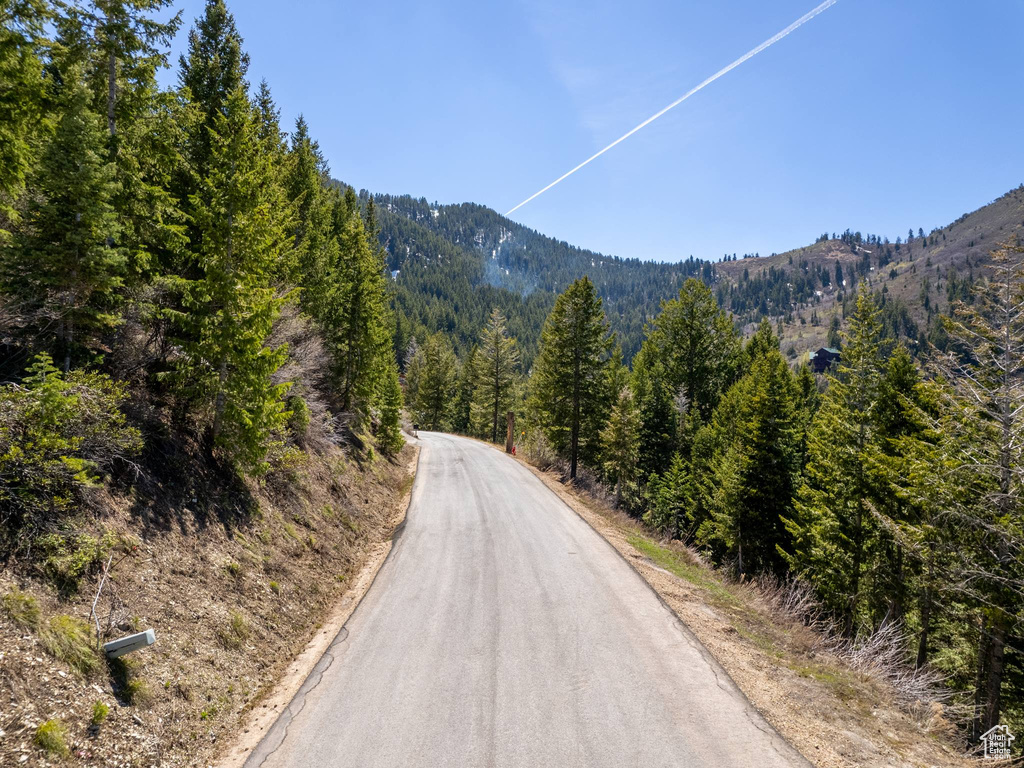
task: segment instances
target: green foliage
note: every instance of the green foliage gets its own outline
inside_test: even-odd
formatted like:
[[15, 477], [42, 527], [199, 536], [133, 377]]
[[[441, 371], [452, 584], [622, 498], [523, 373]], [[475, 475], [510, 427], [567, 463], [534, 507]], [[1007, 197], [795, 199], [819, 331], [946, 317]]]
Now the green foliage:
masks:
[[620, 392], [616, 403], [609, 416], [607, 426], [600, 432], [604, 475], [608, 481], [614, 484], [617, 505], [622, 506], [625, 497], [635, 498], [635, 486], [639, 456], [638, 444], [639, 422], [631, 391], [625, 386]]
[[685, 422], [690, 421], [690, 428], [709, 419], [721, 395], [736, 378], [743, 359], [741, 347], [729, 317], [720, 309], [710, 289], [699, 281], [692, 278], [686, 281], [677, 298], [664, 304], [661, 314], [655, 320], [634, 364], [634, 386], [640, 411], [643, 467], [646, 471], [664, 471], [682, 435], [675, 434], [679, 428], [688, 429]]
[[184, 357], [179, 366], [182, 381], [195, 397], [212, 405], [211, 440], [230, 460], [245, 471], [259, 476], [268, 470], [266, 455], [275, 432], [285, 424], [287, 417], [282, 398], [290, 385], [273, 381], [273, 375], [286, 359], [287, 349], [269, 347], [266, 343], [284, 300], [279, 297], [270, 279], [287, 246], [270, 155], [261, 150], [254, 113], [244, 92], [237, 88], [226, 96], [223, 113], [216, 116], [209, 137], [208, 175], [199, 180], [199, 191], [190, 198], [191, 212], [202, 246], [194, 256], [197, 278], [187, 281], [183, 324], [187, 332]]
[[33, 542], [43, 575], [63, 592], [70, 593], [76, 592], [80, 581], [83, 577], [98, 572], [110, 551], [117, 543], [116, 536], [108, 532], [98, 538], [84, 533], [50, 533], [39, 536]]
[[457, 384], [456, 399], [452, 421], [452, 427], [455, 432], [479, 436], [480, 423], [473, 423], [473, 399], [476, 370], [477, 346], [473, 345], [468, 351], [462, 360]]
[[796, 384], [785, 360], [777, 348], [766, 346], [755, 354], [750, 372], [732, 387], [724, 397], [737, 402], [719, 410], [733, 410], [734, 415], [727, 425], [720, 422], [717, 411], [711, 429], [718, 429], [717, 442], [720, 446], [712, 462], [715, 488], [708, 503], [711, 513], [698, 532], [699, 540], [721, 549], [724, 556], [735, 562], [737, 575], [761, 572], [782, 573], [785, 566], [778, 551], [789, 544], [783, 521], [791, 512], [791, 501], [799, 476], [803, 434]]
[[657, 531], [668, 534], [674, 538], [681, 536], [683, 520], [691, 509], [692, 491], [690, 483], [689, 467], [680, 454], [675, 454], [667, 471], [661, 474], [653, 473], [649, 480], [647, 490], [648, 507], [643, 516], [644, 522]]
[[2, 279], [8, 290], [29, 304], [36, 326], [55, 325], [65, 372], [70, 368], [72, 355], [78, 353], [81, 342], [88, 344], [96, 331], [109, 328], [116, 322], [115, 293], [121, 284], [126, 264], [124, 251], [116, 245], [120, 230], [113, 202], [117, 189], [114, 166], [107, 160], [102, 119], [90, 109], [90, 96], [80, 67], [74, 66], [63, 72], [63, 82], [58, 97], [59, 113], [53, 137], [44, 147], [39, 163], [30, 177], [32, 189], [25, 225], [12, 249], [4, 254]]
[[84, 677], [88, 677], [100, 668], [101, 660], [91, 627], [83, 620], [65, 615], [54, 615], [39, 632], [40, 642], [50, 655], [67, 664], [76, 672]]
[[590, 461], [596, 458], [600, 445], [599, 433], [610, 408], [613, 394], [609, 392], [606, 374], [608, 355], [612, 345], [601, 303], [590, 280], [585, 277], [574, 282], [557, 300], [544, 326], [539, 354], [530, 383], [531, 396], [530, 403], [540, 426], [557, 451], [568, 455], [570, 463], [570, 478], [575, 478], [578, 460]]
[[407, 372], [408, 401], [413, 409], [415, 419], [423, 429], [444, 430], [451, 426], [458, 374], [457, 360], [448, 339], [441, 334], [434, 334], [426, 339], [409, 365]]
[[291, 146], [285, 178], [285, 188], [296, 209], [296, 215], [293, 223], [296, 253], [303, 288], [301, 302], [303, 309], [316, 319], [328, 318], [332, 306], [334, 283], [332, 279], [340, 258], [340, 245], [333, 232], [332, 209], [336, 195], [326, 188], [327, 166], [317, 143], [311, 139], [305, 119], [300, 116], [291, 137]]
[[31, 595], [19, 589], [15, 588], [5, 594], [0, 602], [4, 613], [13, 623], [22, 628], [35, 630], [40, 626], [41, 618], [41, 612], [37, 600]]
[[304, 399], [298, 395], [292, 395], [287, 398], [285, 406], [289, 415], [287, 419], [287, 426], [290, 433], [295, 440], [300, 441], [305, 437], [309, 427], [311, 417], [309, 408]]
[[[242, 49], [242, 41], [234, 21], [223, 0], [207, 0], [203, 14], [189, 34], [187, 53], [180, 58], [179, 84], [190, 105], [184, 155], [196, 179], [204, 179], [209, 173], [214, 150], [212, 133], [227, 110], [227, 104], [232, 94], [247, 91], [248, 83], [245, 78], [249, 62], [248, 56]], [[179, 193], [179, 198], [185, 201], [194, 188], [187, 184]]]
[[508, 337], [505, 318], [500, 309], [494, 308], [487, 325], [481, 332], [480, 341], [471, 365], [470, 374], [473, 384], [471, 419], [478, 432], [485, 435], [493, 442], [497, 442], [499, 435], [505, 432], [498, 427], [504, 425], [506, 412], [511, 410], [515, 397], [514, 387], [518, 373], [519, 355], [516, 340]]
[[380, 382], [381, 391], [379, 396], [380, 408], [380, 417], [376, 432], [378, 443], [382, 451], [390, 455], [395, 455], [400, 451], [404, 443], [401, 433], [401, 417], [403, 405], [402, 393], [398, 377], [397, 366], [392, 362], [386, 368], [383, 377]]
[[91, 726], [99, 727], [107, 718], [110, 710], [108, 705], [101, 701], [96, 701], [93, 706], [90, 721]]
[[68, 736], [67, 729], [59, 719], [51, 719], [41, 724], [36, 730], [34, 736], [34, 743], [46, 752], [59, 757], [65, 757], [71, 753], [67, 744]]
[[354, 191], [347, 189], [344, 199], [335, 202], [335, 234], [340, 246], [340, 259], [331, 274], [333, 287], [325, 326], [332, 356], [342, 409], [346, 411], [353, 408], [363, 411], [376, 403], [377, 383], [391, 361], [390, 312], [388, 306], [389, 295], [384, 275], [383, 249], [367, 235], [367, 225], [374, 226], [373, 222], [360, 216]]
[[19, 547], [45, 531], [54, 531], [70, 519], [84, 499], [84, 494], [93, 487], [118, 458], [129, 456], [141, 447], [139, 431], [128, 426], [120, 408], [126, 397], [124, 388], [103, 375], [77, 370], [63, 376], [56, 370], [47, 355], [41, 354], [35, 360], [21, 386], [9, 385], [0, 389], [0, 518], [3, 524], [3, 539], [6, 547]]
[[826, 391], [808, 437], [808, 460], [805, 483], [798, 491], [794, 516], [786, 522], [794, 541], [787, 558], [794, 571], [815, 583], [827, 606], [843, 617], [844, 625], [849, 633], [865, 618], [863, 612], [871, 585], [865, 581], [878, 539], [878, 527], [869, 505], [876, 491], [866, 466], [878, 436], [875, 413], [882, 378], [883, 362], [880, 351], [881, 331], [877, 308], [868, 291], [858, 292], [857, 305], [845, 342], [842, 360]]
[[51, 14], [49, 3], [44, 0], [0, 0], [0, 70], [3, 86], [0, 90], [0, 236], [7, 234], [7, 219], [17, 219], [15, 203], [23, 193], [26, 179], [36, 160], [36, 140], [49, 128], [44, 119], [44, 89], [42, 49], [44, 42], [44, 28]]
[[174, 0], [95, 0], [87, 4], [65, 4], [60, 22], [61, 42], [71, 47], [85, 71], [93, 112], [104, 117], [104, 150], [114, 169], [116, 187], [111, 201], [118, 220], [119, 235], [116, 241], [127, 258], [129, 280], [155, 274], [158, 263], [185, 246], [181, 212], [166, 183], [178, 165], [180, 105], [170, 93], [159, 90], [156, 73], [167, 65], [167, 48], [180, 26], [181, 12], [169, 18], [164, 13]]

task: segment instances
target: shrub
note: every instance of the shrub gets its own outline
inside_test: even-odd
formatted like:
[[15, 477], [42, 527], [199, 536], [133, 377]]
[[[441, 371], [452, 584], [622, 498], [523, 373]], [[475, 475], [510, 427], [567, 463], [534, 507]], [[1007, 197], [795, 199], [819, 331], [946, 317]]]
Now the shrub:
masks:
[[109, 714], [109, 706], [101, 701], [96, 701], [92, 707], [91, 725], [95, 726], [99, 726], [105, 721]]
[[3, 611], [8, 618], [19, 627], [31, 629], [38, 629], [41, 617], [38, 601], [31, 595], [16, 588], [4, 595], [2, 602]]
[[85, 621], [66, 615], [56, 615], [51, 618], [40, 634], [40, 640], [45, 649], [55, 658], [66, 663], [83, 676], [88, 676], [97, 670], [100, 664], [100, 657], [89, 626]]
[[54, 367], [49, 355], [41, 354], [35, 358], [23, 383], [0, 386], [0, 542], [7, 548], [20, 549], [39, 534], [58, 530], [81, 504], [84, 494], [97, 485], [116, 459], [136, 452], [141, 446], [140, 433], [127, 425], [120, 408], [126, 397], [124, 387], [104, 375], [80, 370], [63, 375]]
[[291, 413], [288, 417], [287, 426], [290, 433], [297, 442], [301, 442], [306, 435], [309, 428], [311, 417], [310, 410], [305, 400], [300, 395], [292, 395], [286, 399], [286, 409]]
[[33, 543], [41, 560], [40, 566], [44, 576], [63, 592], [75, 592], [82, 577], [98, 572], [108, 554], [117, 542], [116, 536], [110, 531], [99, 538], [85, 534], [50, 533], [37, 537]]
[[44, 750], [54, 755], [65, 756], [69, 754], [69, 749], [67, 745], [67, 730], [61, 721], [57, 719], [52, 719], [43, 723], [37, 728], [34, 738], [35, 743]]

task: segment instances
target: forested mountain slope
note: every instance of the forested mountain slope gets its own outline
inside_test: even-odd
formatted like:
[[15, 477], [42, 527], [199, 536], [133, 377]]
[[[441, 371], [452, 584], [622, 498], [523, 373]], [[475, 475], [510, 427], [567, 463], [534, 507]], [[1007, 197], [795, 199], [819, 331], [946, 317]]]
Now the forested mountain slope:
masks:
[[[603, 255], [547, 237], [478, 204], [440, 205], [407, 196], [374, 195], [382, 242], [395, 279], [399, 353], [411, 336], [441, 329], [452, 336], [460, 353], [469, 347], [493, 307], [500, 307], [509, 320], [509, 331], [519, 339], [527, 365], [534, 356], [541, 325], [557, 294], [579, 276], [587, 274], [595, 285], [628, 362], [642, 342], [644, 324], [656, 316], [661, 301], [675, 296], [686, 277], [698, 277], [714, 289], [720, 302], [748, 332], [765, 316], [782, 325], [783, 349], [793, 358], [826, 343], [832, 315], [841, 317], [861, 279], [879, 295], [888, 329], [913, 343], [936, 330], [933, 318], [949, 306], [950, 297], [966, 297], [996, 244], [1019, 232], [1024, 224], [1024, 189], [1019, 188], [946, 226], [926, 233], [919, 227], [894, 238], [860, 232], [826, 233], [813, 244], [772, 256], [729, 257], [716, 262], [690, 258], [674, 264]], [[360, 193], [365, 205], [370, 193]]]

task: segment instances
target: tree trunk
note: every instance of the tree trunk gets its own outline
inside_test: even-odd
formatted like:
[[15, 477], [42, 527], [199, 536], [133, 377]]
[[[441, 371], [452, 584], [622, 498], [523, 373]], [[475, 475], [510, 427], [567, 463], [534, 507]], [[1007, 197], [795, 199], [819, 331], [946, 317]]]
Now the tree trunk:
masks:
[[73, 341], [74, 325], [73, 317], [69, 315], [64, 326], [64, 354], [63, 369], [65, 374], [69, 372], [71, 363], [71, 354]]
[[492, 432], [492, 442], [497, 443], [497, 429], [499, 413], [499, 385], [497, 371], [496, 372], [494, 383], [494, 398], [493, 409]]
[[1001, 696], [1001, 687], [1004, 669], [1004, 658], [1006, 634], [1005, 622], [1001, 617], [991, 624], [986, 667], [986, 676], [981, 728], [983, 733], [999, 724]]
[[514, 415], [513, 411], [507, 411], [507, 418], [506, 453], [512, 453], [514, 446], [514, 432], [515, 426], [514, 421]]
[[920, 633], [916, 663], [916, 668], [921, 669], [927, 662], [932, 601], [930, 589], [926, 586], [922, 593], [920, 609], [921, 632]]
[[223, 417], [226, 401], [224, 389], [227, 379], [228, 367], [226, 359], [221, 361], [218, 371], [218, 388], [215, 402], [214, 419], [212, 429], [212, 440], [214, 444], [219, 437], [223, 426]]
[[[112, 50], [108, 56], [107, 78], [108, 82], [107, 105], [107, 110], [108, 128], [111, 138], [116, 137], [116, 117], [115, 113], [117, 89], [116, 80], [116, 58]], [[116, 156], [116, 142], [113, 149]]]
[[580, 363], [577, 355], [574, 365], [573, 411], [571, 426], [571, 438], [570, 449], [571, 455], [569, 480], [575, 480], [577, 472], [579, 436], [580, 403], [579, 385]]
[[974, 716], [972, 726], [972, 741], [977, 742], [987, 729], [982, 727], [983, 718], [982, 713], [984, 698], [984, 684], [986, 680], [986, 664], [989, 656], [988, 647], [988, 635], [985, 624], [985, 620], [983, 616], [979, 618], [979, 636], [977, 660], [974, 705]]

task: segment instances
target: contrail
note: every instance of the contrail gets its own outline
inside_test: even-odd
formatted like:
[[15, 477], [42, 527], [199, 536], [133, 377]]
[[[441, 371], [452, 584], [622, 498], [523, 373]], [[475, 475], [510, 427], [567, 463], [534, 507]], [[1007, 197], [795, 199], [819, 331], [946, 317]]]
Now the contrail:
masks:
[[712, 75], [678, 99], [644, 121], [622, 136], [508, 211], [505, 215], [509, 215], [556, 185], [614, 147], [721, 77], [782, 39], [835, 4], [839, 0], [826, 0], [818, 6], [775, 35]]

